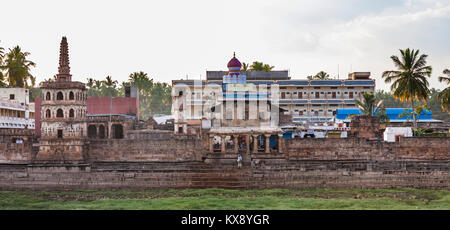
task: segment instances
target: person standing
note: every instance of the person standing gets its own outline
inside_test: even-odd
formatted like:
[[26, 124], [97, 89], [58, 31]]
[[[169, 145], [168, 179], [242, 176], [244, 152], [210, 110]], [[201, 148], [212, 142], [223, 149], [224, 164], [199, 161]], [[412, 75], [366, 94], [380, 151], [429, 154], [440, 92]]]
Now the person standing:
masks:
[[242, 166], [242, 157], [239, 153], [237, 160], [238, 164], [238, 168], [241, 168]]

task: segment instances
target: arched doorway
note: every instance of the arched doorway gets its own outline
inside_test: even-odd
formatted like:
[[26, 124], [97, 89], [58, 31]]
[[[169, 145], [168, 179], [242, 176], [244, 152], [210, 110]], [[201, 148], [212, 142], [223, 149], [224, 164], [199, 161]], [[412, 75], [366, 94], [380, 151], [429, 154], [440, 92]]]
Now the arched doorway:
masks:
[[113, 124], [112, 126], [113, 138], [116, 139], [122, 139], [124, 137], [123, 132], [123, 126], [120, 124]]
[[46, 95], [46, 100], [51, 100], [51, 96], [50, 92], [47, 92]]
[[91, 138], [96, 138], [97, 136], [97, 129], [95, 125], [89, 125], [88, 128], [88, 137]]
[[72, 109], [70, 109], [69, 113], [69, 117], [73, 118], [74, 116], [74, 110]]
[[105, 137], [105, 126], [101, 125], [99, 127], [99, 138], [104, 139]]
[[74, 93], [71, 91], [69, 94], [69, 100], [74, 100]]

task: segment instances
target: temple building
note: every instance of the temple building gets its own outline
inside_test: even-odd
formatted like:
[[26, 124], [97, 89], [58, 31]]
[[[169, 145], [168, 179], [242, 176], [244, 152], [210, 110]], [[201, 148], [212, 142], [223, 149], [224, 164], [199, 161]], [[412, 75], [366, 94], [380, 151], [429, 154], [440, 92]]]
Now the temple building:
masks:
[[278, 90], [277, 87], [257, 87], [253, 84], [249, 84], [246, 75], [240, 71], [241, 63], [234, 55], [227, 65], [229, 70], [219, 81], [215, 80], [207, 82], [181, 81], [174, 81], [173, 96], [174, 132], [182, 134], [193, 134], [205, 131], [203, 134], [209, 135], [209, 152], [243, 152], [251, 153], [263, 152], [268, 153], [283, 151], [277, 148], [282, 140], [282, 131], [279, 126], [280, 112], [286, 111], [278, 106], [277, 98], [270, 95]]
[[138, 91], [136, 87], [125, 87], [125, 97], [113, 98], [88, 98], [85, 84], [81, 82], [73, 81], [70, 72], [68, 48], [67, 38], [63, 36], [60, 46], [60, 55], [58, 73], [55, 81], [43, 82], [41, 87], [42, 91], [41, 98], [36, 100], [36, 107], [39, 111], [36, 114], [36, 136], [39, 137], [39, 151], [36, 157], [36, 161], [60, 161], [83, 162], [87, 158], [86, 154], [89, 144], [96, 140], [109, 139], [120, 139], [127, 138], [128, 132], [135, 129], [139, 121], [139, 102]]
[[84, 151], [85, 139], [87, 135], [86, 116], [86, 101], [87, 97], [85, 84], [80, 82], [72, 81], [72, 76], [70, 72], [67, 37], [63, 37], [60, 46], [60, 55], [58, 73], [56, 76], [56, 81], [44, 82], [41, 87], [42, 91], [41, 116], [41, 134], [39, 151], [36, 157], [37, 160], [78, 161], [82, 161]]

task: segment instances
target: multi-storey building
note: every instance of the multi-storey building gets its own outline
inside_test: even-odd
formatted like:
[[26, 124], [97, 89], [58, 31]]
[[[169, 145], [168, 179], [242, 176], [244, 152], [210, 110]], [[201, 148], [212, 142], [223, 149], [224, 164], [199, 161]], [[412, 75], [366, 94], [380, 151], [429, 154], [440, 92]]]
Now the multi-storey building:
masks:
[[[202, 124], [199, 120], [208, 118], [209, 108], [213, 105], [225, 101], [229, 98], [247, 98], [248, 101], [265, 99], [281, 108], [284, 114], [292, 116], [293, 122], [332, 122], [338, 108], [356, 108], [354, 99], [361, 99], [364, 92], [375, 92], [375, 80], [370, 79], [370, 72], [357, 72], [349, 74], [347, 79], [315, 80], [291, 79], [287, 70], [277, 71], [238, 71], [239, 75], [234, 79], [229, 71], [206, 71], [206, 80], [172, 80], [173, 92], [172, 114], [174, 114], [174, 133], [189, 133], [188, 127]], [[253, 115], [244, 113], [244, 118]], [[257, 113], [256, 116], [261, 117], [265, 115]]]
[[41, 116], [41, 131], [40, 148], [36, 158], [38, 160], [66, 160], [83, 161], [85, 139], [87, 135], [86, 112], [86, 102], [87, 96], [85, 84], [81, 82], [72, 81], [72, 76], [70, 72], [68, 49], [67, 39], [63, 36], [60, 46], [60, 55], [58, 72], [56, 81], [50, 82], [43, 82], [41, 87], [42, 91]]
[[0, 128], [27, 129], [34, 129], [35, 124], [34, 121], [34, 114], [35, 112], [34, 103], [29, 103], [29, 90], [25, 88], [0, 88]]

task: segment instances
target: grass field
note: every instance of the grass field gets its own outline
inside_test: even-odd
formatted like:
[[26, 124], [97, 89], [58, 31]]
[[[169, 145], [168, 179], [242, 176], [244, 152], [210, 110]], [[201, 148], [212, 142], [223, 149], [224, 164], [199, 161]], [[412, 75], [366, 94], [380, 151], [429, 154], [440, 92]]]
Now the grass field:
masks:
[[197, 209], [241, 210], [250, 209], [374, 209], [450, 209], [450, 190], [393, 189], [363, 190], [342, 190], [334, 189], [304, 190], [273, 189], [265, 190], [247, 190], [201, 189], [195, 190], [188, 189], [182, 190], [113, 191], [0, 191], [0, 209], [14, 210], [65, 209], [151, 209], [161, 210], [170, 209], [192, 210]]

